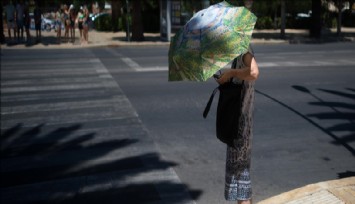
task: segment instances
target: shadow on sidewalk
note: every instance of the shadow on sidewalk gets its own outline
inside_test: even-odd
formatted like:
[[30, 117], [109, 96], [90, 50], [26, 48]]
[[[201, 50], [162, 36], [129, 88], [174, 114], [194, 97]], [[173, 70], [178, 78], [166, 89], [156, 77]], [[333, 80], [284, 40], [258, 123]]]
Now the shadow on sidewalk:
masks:
[[322, 43], [343, 42], [351, 42], [355, 41], [355, 29], [351, 29], [343, 31], [339, 37], [336, 32], [334, 32], [329, 29], [324, 29], [321, 38], [317, 39], [309, 37], [309, 32], [308, 30], [304, 30], [290, 29], [291, 30], [286, 30], [284, 38], [281, 38], [280, 30], [255, 30], [253, 33], [252, 38], [258, 40], [264, 40], [268, 41], [275, 40], [284, 40], [289, 43], [292, 44], [317, 44]]
[[[163, 41], [159, 35], [150, 35], [146, 36], [145, 34], [144, 39], [145, 40], [141, 42], [166, 42], [164, 41]], [[120, 37], [112, 37], [113, 42], [114, 41], [118, 41], [127, 42], [127, 38], [126, 37], [122, 37], [122, 36]]]
[[[196, 199], [201, 195], [202, 191], [188, 189], [187, 185], [162, 181], [147, 181], [143, 180], [130, 183], [130, 179], [140, 175], [170, 168], [176, 166], [176, 163], [162, 160], [157, 153], [147, 153], [139, 155], [125, 157], [121, 155], [127, 155], [126, 148], [139, 142], [137, 139], [112, 139], [94, 138], [100, 133], [81, 129], [84, 125], [80, 124], [50, 129], [44, 123], [32, 128], [26, 128], [20, 123], [9, 129], [1, 130], [1, 203], [112, 203], [128, 203], [132, 204], [158, 202], [162, 199], [159, 191], [163, 189], [167, 195], [171, 195], [188, 190], [192, 198]], [[168, 203], [184, 203], [186, 196]], [[104, 157], [114, 150], [116, 156]]]
[[42, 45], [46, 47], [49, 47], [55, 45], [57, 46], [62, 44], [63, 45], [80, 45], [79, 40], [79, 38], [76, 38], [74, 43], [72, 42], [70, 42], [62, 37], [60, 41], [58, 39], [56, 36], [43, 36], [42, 35], [41, 40], [37, 41], [33, 35], [29, 41], [24, 40], [10, 39], [6, 37], [5, 42], [6, 42], [6, 46], [10, 47], [14, 47], [19, 45], [23, 45], [26, 47], [34, 47], [38, 45]]

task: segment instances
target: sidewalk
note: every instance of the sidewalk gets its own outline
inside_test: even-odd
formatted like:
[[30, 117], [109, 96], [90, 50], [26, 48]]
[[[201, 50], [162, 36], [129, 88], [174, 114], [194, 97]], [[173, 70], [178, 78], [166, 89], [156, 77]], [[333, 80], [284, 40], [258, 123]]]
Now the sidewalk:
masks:
[[342, 179], [323, 182], [312, 184], [286, 192], [281, 194], [262, 201], [257, 204], [355, 204], [355, 177], [350, 177]]
[[[74, 48], [108, 46], [114, 47], [117, 46], [149, 46], [162, 45], [169, 46], [170, 42], [162, 41], [160, 37], [160, 33], [144, 33], [145, 41], [139, 42], [127, 42], [125, 32], [99, 32], [95, 30], [89, 31], [89, 44], [81, 45], [79, 37], [79, 31], [75, 30], [76, 38], [74, 43], [68, 43], [63, 38], [59, 44], [56, 38], [56, 34], [53, 30], [49, 32], [45, 31], [42, 31], [42, 40], [39, 44], [34, 42], [35, 30], [30, 31], [32, 38], [30, 42], [26, 44], [25, 42], [19, 43], [15, 41], [9, 42], [7, 34], [7, 30], [5, 27], [4, 33], [6, 37], [7, 43], [0, 46], [4, 49], [23, 48], [40, 48], [38, 49], [55, 48], [57, 49], [62, 48], [66, 49], [70, 48]], [[286, 29], [285, 39], [280, 39], [280, 30], [275, 30], [271, 29], [267, 30], [254, 30], [252, 40], [252, 44], [274, 44], [280, 43], [291, 44], [314, 43], [344, 42], [355, 42], [355, 28], [342, 28], [342, 33], [341, 37], [336, 37], [336, 29], [327, 30], [323, 31], [323, 35], [321, 39], [312, 39], [308, 37], [308, 30]], [[64, 30], [62, 30], [62, 35], [64, 34]]]

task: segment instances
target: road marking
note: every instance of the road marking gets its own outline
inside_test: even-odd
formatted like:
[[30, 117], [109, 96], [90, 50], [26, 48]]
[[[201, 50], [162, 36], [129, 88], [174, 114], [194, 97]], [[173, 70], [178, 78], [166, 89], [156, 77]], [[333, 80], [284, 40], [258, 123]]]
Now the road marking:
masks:
[[349, 60], [339, 60], [339, 62], [344, 64], [347, 65], [355, 65], [355, 61]]
[[330, 66], [337, 65], [333, 62], [320, 61], [314, 60], [316, 61], [312, 61], [317, 65], [326, 66]]
[[139, 68], [134, 69], [138, 72], [147, 72], [162, 71], [168, 71], [168, 67], [144, 67], [144, 68], [142, 67], [140, 68]]
[[123, 57], [120, 59], [130, 67], [134, 69], [135, 70], [143, 68], [140, 66], [140, 65], [130, 58], [126, 57]]
[[262, 67], [275, 67], [280, 66], [278, 64], [270, 62], [262, 62], [257, 64], [259, 65], [257, 66]]

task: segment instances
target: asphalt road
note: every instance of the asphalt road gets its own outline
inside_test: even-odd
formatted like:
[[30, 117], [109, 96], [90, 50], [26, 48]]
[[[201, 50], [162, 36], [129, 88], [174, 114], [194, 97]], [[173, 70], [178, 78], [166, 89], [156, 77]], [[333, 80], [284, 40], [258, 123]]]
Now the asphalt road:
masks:
[[[2, 99], [2, 153], [2, 176], [10, 175], [2, 185], [2, 195], [27, 195], [40, 189], [49, 195], [60, 196], [67, 193], [70, 198], [73, 189], [78, 188], [85, 198], [105, 199], [125, 198], [124, 193], [134, 196], [137, 191], [143, 195], [150, 194], [152, 199], [161, 196], [164, 188], [189, 189], [191, 197], [198, 203], [205, 204], [223, 203], [225, 148], [214, 136], [215, 102], [207, 119], [203, 119], [202, 112], [212, 91], [218, 85], [212, 80], [203, 83], [167, 81], [168, 46], [155, 46], [151, 47], [113, 47], [84, 49], [36, 50], [4, 50], [2, 58]], [[289, 45], [255, 45], [254, 49], [260, 69], [260, 76], [256, 84], [255, 122], [253, 143], [252, 170], [254, 201], [258, 201], [283, 192], [312, 183], [351, 176], [355, 174], [355, 124], [355, 63], [354, 59], [355, 43], [331, 43], [327, 44]], [[171, 184], [155, 180], [164, 178], [174, 178], [176, 183]], [[147, 186], [158, 187], [159, 193], [145, 190]], [[34, 175], [18, 176], [29, 168]], [[16, 143], [16, 148], [6, 149], [6, 145]], [[147, 177], [150, 183], [139, 183]], [[185, 197], [175, 203], [183, 203]], [[149, 154], [157, 151], [159, 155]], [[151, 174], [155, 171], [162, 175]]]
[[[252, 163], [252, 172], [254, 199], [256, 201], [311, 183], [355, 175], [355, 124], [355, 92], [355, 43], [335, 43], [333, 44], [284, 45], [255, 45], [254, 49], [260, 68], [260, 76], [256, 84], [255, 124], [254, 131]], [[225, 146], [217, 141], [214, 134], [214, 121], [215, 113], [211, 112], [207, 119], [202, 119], [202, 112], [216, 83], [212, 80], [205, 83], [183, 82], [167, 82], [167, 57], [168, 47], [149, 47], [147, 48], [109, 48], [93, 50], [117, 81], [131, 102], [165, 158], [178, 164], [174, 169], [182, 181], [192, 189], [202, 190], [202, 195], [196, 198], [198, 203], [220, 203], [223, 198]], [[118, 56], [121, 62], [111, 57]]]

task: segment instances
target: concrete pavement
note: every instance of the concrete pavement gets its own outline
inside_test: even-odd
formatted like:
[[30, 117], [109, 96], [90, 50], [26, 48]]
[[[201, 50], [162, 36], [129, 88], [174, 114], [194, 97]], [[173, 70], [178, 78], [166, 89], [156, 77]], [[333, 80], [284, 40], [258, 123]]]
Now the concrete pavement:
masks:
[[343, 179], [328, 181], [312, 184], [296, 189], [281, 194], [259, 202], [259, 204], [355, 204], [355, 177], [350, 177]]
[[[68, 43], [65, 39], [61, 38], [61, 43], [58, 43], [55, 31], [46, 32], [48, 31], [42, 31], [42, 35], [43, 37], [40, 43], [36, 43], [34, 39], [35, 31], [31, 30], [30, 32], [32, 37], [29, 43], [23, 42], [18, 43], [14, 40], [10, 41], [7, 37], [6, 42], [7, 44], [0, 45], [5, 49], [22, 48], [37, 48], [41, 49], [50, 48], [79, 48], [86, 47], [109, 46], [129, 46], [164, 45], [169, 46], [170, 43], [162, 41], [159, 33], [144, 33], [145, 41], [139, 42], [126, 42], [126, 32], [99, 32], [95, 30], [89, 31], [89, 44], [80, 44], [79, 30], [76, 30], [76, 35], [75, 42]], [[295, 44], [300, 43], [315, 43], [338, 42], [355, 42], [355, 28], [342, 28], [342, 33], [341, 37], [336, 37], [336, 29], [324, 30], [322, 39], [312, 39], [308, 38], [308, 30], [286, 29], [286, 34], [285, 39], [280, 39], [280, 30], [255, 30], [253, 33], [252, 44], [289, 43]], [[6, 38], [7, 36], [7, 27], [4, 31]], [[63, 36], [64, 31], [62, 31]]]
[[[2, 178], [7, 177], [2, 183], [2, 203], [17, 203], [24, 199], [32, 202], [47, 198], [46, 195], [66, 199], [74, 198], [79, 202], [91, 197], [96, 188], [105, 189], [100, 195], [107, 196], [121, 190], [126, 193], [134, 195], [132, 188], [138, 188], [139, 192], [145, 201], [152, 203], [193, 203], [193, 199], [186, 193], [187, 187], [182, 185], [173, 169], [174, 164], [168, 162], [161, 159], [158, 151], [141, 124], [138, 117], [120, 89], [118, 84], [114, 82], [101, 62], [94, 59], [84, 53], [80, 62], [75, 59], [69, 59], [70, 63], [82, 63], [89, 58], [88, 68], [78, 67], [74, 73], [59, 63], [50, 70], [40, 70], [41, 61], [23, 64], [14, 56], [2, 56], [1, 62], [2, 90], [1, 132], [2, 138], [15, 135], [15, 140], [2, 141], [2, 157], [7, 163], [2, 166]], [[343, 203], [355, 203], [355, 177], [341, 179], [313, 184], [284, 193], [260, 202], [260, 204]], [[17, 48], [56, 49], [80, 48], [100, 46], [116, 46], [169, 45], [169, 42], [162, 42], [157, 34], [146, 34], [147, 42], [128, 42], [124, 41], [125, 34], [121, 32], [117, 33], [102, 33], [91, 30], [89, 45], [80, 45], [78, 38], [74, 44], [63, 42], [58, 45], [53, 37], [55, 33], [49, 33], [43, 32], [43, 42], [38, 44], [16, 44], [2, 45], [2, 49], [10, 49], [6, 51], [15, 54]], [[41, 173], [53, 172], [53, 168], [58, 168], [57, 164], [53, 167], [49, 159], [57, 159], [60, 152], [70, 151], [75, 153], [74, 146], [84, 146], [93, 158], [83, 156], [88, 160], [94, 160], [94, 167], [98, 169], [94, 173], [89, 164], [74, 165], [75, 160], [63, 161], [58, 170], [52, 176], [42, 177]], [[104, 140], [110, 140], [116, 141], [110, 148], [125, 148], [129, 151], [115, 151], [121, 155], [117, 157], [113, 154], [104, 155], [102, 147], [108, 147]], [[290, 43], [292, 39], [284, 40], [264, 37], [254, 39], [252, 43]], [[118, 172], [108, 172], [107, 169], [120, 167], [113, 162], [131, 167], [133, 172], [128, 173], [126, 169], [118, 168]], [[306, 40], [304, 31], [294, 32], [293, 40]], [[118, 134], [98, 121], [107, 121], [116, 126]], [[43, 79], [52, 77], [51, 72], [61, 73], [59, 78], [52, 78], [53, 81], [44, 81]], [[14, 179], [19, 173], [23, 173], [30, 169], [34, 176], [24, 175], [18, 179]], [[87, 77], [80, 77], [71, 82], [67, 77], [76, 73]], [[80, 143], [70, 136], [73, 132], [79, 135]], [[32, 197], [26, 197], [32, 193], [41, 192], [45, 194]], [[108, 97], [101, 101], [97, 101], [97, 94]], [[54, 105], [52, 96], [63, 103]], [[97, 81], [96, 86], [89, 85], [88, 81]], [[259, 31], [271, 35], [277, 33], [270, 31]], [[55, 187], [59, 187], [63, 192], [54, 192]], [[89, 110], [94, 111], [92, 115], [84, 115]], [[132, 164], [138, 161], [142, 163], [138, 167]], [[60, 112], [70, 109], [78, 112]], [[21, 65], [21, 69], [13, 69], [17, 65]], [[93, 140], [93, 134], [100, 136]], [[112, 164], [105, 164], [105, 161], [112, 161]], [[33, 142], [24, 137], [34, 138]], [[90, 109], [99, 106], [99, 110]], [[52, 145], [46, 149], [43, 145]], [[156, 189], [148, 192], [144, 189]], [[127, 140], [126, 136], [134, 136]], [[123, 195], [119, 195], [121, 199], [125, 199]], [[353, 37], [345, 38], [351, 41]], [[33, 79], [27, 78], [32, 74]], [[73, 100], [73, 93], [77, 99]], [[96, 147], [101, 149], [93, 151]], [[353, 34], [353, 29], [348, 32]], [[63, 187], [68, 184], [73, 186]], [[44, 62], [51, 64], [55, 62]], [[61, 167], [65, 172], [61, 172]]]

